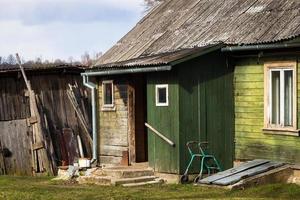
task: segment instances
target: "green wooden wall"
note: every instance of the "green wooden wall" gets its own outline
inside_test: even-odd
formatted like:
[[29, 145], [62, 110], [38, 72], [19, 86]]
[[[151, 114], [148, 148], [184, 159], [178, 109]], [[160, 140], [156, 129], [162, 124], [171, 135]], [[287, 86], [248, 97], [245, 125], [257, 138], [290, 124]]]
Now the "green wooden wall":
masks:
[[[234, 79], [235, 117], [235, 129], [236, 151], [236, 159], [253, 159], [262, 158], [282, 161], [296, 163], [300, 163], [300, 138], [293, 136], [268, 135], [264, 134], [262, 130], [264, 123], [264, 70], [263, 65], [264, 61], [270, 61], [273, 59], [239, 59], [236, 63], [234, 75]], [[300, 84], [299, 73], [300, 65], [298, 64], [298, 118], [298, 129], [300, 126], [299, 121], [300, 113]], [[276, 58], [277, 60], [290, 59], [298, 59], [296, 58], [289, 58]]]
[[[151, 131], [148, 130], [148, 155], [149, 165], [155, 169], [155, 171], [163, 172], [168, 173], [179, 173], [179, 150], [178, 146], [179, 140], [179, 95], [178, 82], [177, 78], [176, 71], [161, 73], [154, 73], [148, 74], [147, 81], [147, 122], [157, 130], [163, 134], [168, 138], [173, 141], [176, 145], [175, 147], [170, 146], [170, 145], [158, 137]], [[169, 92], [169, 107], [159, 107], [155, 106], [155, 84], [169, 84], [168, 88]]]
[[[183, 173], [191, 156], [187, 153], [186, 142], [193, 140], [200, 141], [208, 141], [210, 152], [215, 155], [225, 169], [232, 167], [234, 152], [234, 147], [233, 143], [234, 137], [234, 130], [233, 91], [233, 68], [226, 65], [226, 58], [219, 52], [214, 52], [197, 59], [191, 61], [178, 66], [179, 73], [179, 81], [180, 89], [179, 93], [180, 113], [180, 159], [180, 171]], [[199, 172], [199, 163], [195, 162], [193, 166], [193, 172]]]
[[[176, 143], [175, 147], [170, 146], [148, 130], [149, 165], [157, 171], [171, 173], [182, 174], [184, 171], [190, 158], [187, 149], [185, 145], [187, 141], [193, 140], [208, 141], [212, 152], [220, 161], [224, 168], [228, 168], [232, 166], [234, 149], [233, 140], [234, 125], [233, 110], [233, 72], [232, 68], [226, 65], [226, 59], [222, 57], [220, 52], [216, 52], [204, 56], [184, 63], [174, 67], [171, 72], [148, 74], [147, 89], [147, 101], [148, 123]], [[169, 107], [155, 107], [155, 84], [169, 84]], [[193, 166], [193, 172], [199, 172], [199, 163], [195, 162]]]

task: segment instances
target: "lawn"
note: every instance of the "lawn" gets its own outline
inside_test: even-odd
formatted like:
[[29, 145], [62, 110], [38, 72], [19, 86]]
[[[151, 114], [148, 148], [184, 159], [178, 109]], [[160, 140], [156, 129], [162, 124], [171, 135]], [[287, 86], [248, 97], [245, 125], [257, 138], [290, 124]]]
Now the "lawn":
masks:
[[296, 185], [290, 184], [283, 185], [283, 184], [270, 185], [253, 188], [241, 191], [230, 191], [222, 189], [211, 188], [188, 185], [173, 185], [151, 186], [137, 187], [133, 188], [115, 187], [88, 185], [82, 185], [59, 182], [54, 182], [47, 178], [15, 177], [0, 176], [0, 199], [18, 199], [23, 200], [32, 199], [37, 200], [41, 199], [45, 200], [49, 199], [54, 200], [83, 199], [91, 200], [98, 199], [167, 199], [300, 199], [300, 187]]

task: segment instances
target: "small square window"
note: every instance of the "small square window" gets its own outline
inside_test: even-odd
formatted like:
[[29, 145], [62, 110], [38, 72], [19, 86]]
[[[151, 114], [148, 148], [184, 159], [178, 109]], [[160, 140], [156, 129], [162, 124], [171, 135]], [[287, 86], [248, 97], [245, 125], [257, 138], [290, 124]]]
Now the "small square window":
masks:
[[162, 85], [156, 85], [156, 106], [168, 106], [169, 102], [168, 101], [168, 85], [166, 84]]
[[114, 107], [114, 96], [113, 81], [103, 81], [102, 83], [102, 87], [103, 103], [103, 107]]

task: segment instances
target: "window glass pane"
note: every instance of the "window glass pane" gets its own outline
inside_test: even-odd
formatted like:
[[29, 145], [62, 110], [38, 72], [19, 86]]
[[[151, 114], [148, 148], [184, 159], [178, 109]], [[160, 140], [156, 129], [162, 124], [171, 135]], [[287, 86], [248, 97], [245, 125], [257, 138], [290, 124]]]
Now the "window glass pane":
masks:
[[104, 86], [104, 104], [109, 105], [111, 105], [113, 103], [112, 100], [113, 102], [112, 97], [112, 83], [105, 83]]
[[293, 77], [292, 70], [287, 70], [289, 71], [284, 71], [284, 109], [284, 125], [287, 126], [292, 126], [293, 117], [292, 113], [293, 107], [293, 86]]
[[271, 101], [272, 108], [271, 113], [272, 116], [271, 121], [272, 124], [279, 124], [280, 122], [280, 71], [272, 71], [271, 74], [271, 88], [272, 92]]
[[167, 101], [167, 99], [166, 88], [158, 88], [158, 103], [166, 103]]

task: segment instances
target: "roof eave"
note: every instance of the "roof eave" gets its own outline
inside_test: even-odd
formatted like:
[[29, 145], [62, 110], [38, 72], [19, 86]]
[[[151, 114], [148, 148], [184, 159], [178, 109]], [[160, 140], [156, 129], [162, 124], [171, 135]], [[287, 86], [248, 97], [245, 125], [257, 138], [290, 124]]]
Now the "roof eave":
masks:
[[170, 62], [171, 67], [172, 66], [177, 65], [179, 64], [193, 59], [207, 54], [215, 51], [218, 50], [222, 49], [225, 45], [223, 43], [219, 43], [217, 44], [216, 44], [208, 48], [203, 50], [203, 49], [190, 55], [180, 59]]
[[87, 72], [81, 73], [82, 76], [99, 76], [118, 75], [124, 74], [143, 73], [152, 72], [165, 71], [169, 71], [173, 68], [172, 67], [171, 65], [166, 65], [162, 66], [151, 67], [135, 68], [117, 69], [107, 69], [103, 70], [100, 69]]

